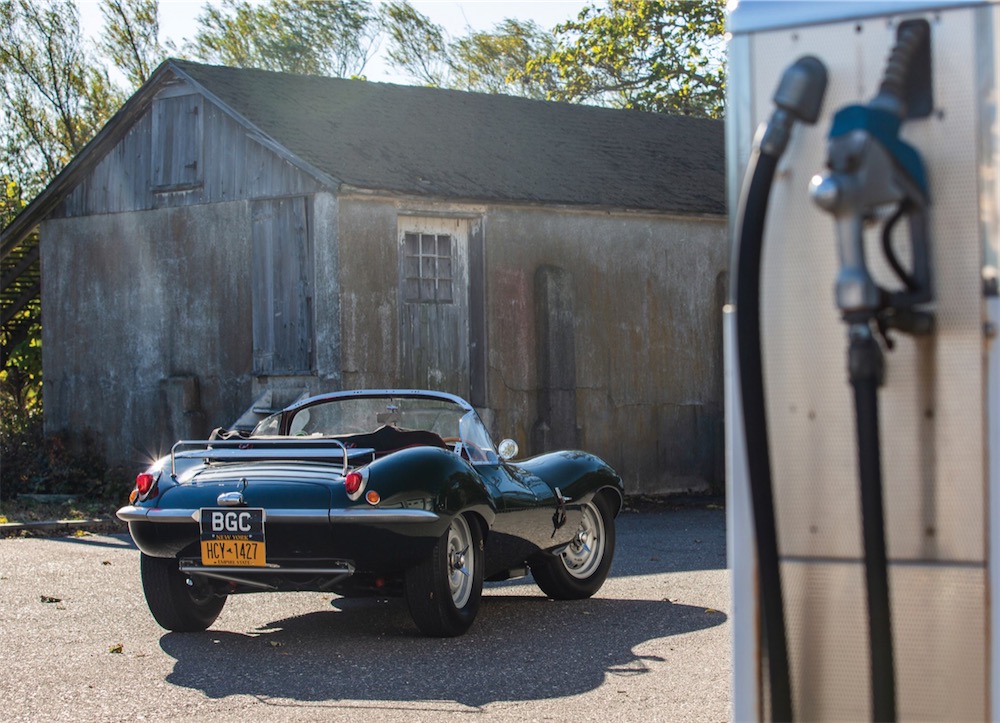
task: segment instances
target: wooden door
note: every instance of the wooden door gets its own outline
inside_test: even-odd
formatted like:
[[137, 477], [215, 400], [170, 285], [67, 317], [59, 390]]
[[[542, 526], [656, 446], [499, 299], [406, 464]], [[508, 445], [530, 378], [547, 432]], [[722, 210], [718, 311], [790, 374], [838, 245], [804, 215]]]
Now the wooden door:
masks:
[[258, 375], [309, 373], [313, 365], [312, 274], [310, 235], [307, 220], [307, 204], [303, 197], [254, 201], [252, 207], [253, 262], [252, 284], [254, 373]]
[[469, 316], [469, 221], [465, 219], [402, 217], [399, 224], [400, 324], [400, 384], [405, 387], [445, 391], [467, 397], [470, 391]]

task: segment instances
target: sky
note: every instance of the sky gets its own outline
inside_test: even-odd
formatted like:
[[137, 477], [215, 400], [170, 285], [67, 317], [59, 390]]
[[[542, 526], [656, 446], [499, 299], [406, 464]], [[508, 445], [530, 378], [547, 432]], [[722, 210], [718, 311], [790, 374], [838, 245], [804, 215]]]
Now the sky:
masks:
[[[469, 0], [458, 2], [451, 0], [410, 0], [411, 5], [447, 31], [453, 37], [463, 36], [470, 30], [489, 30], [506, 18], [532, 20], [545, 29], [550, 29], [558, 23], [575, 18], [581, 9], [588, 4], [600, 4], [571, 0], [535, 0], [531, 1]], [[160, 26], [161, 40], [172, 39], [179, 48], [196, 33], [196, 20], [204, 4], [203, 0], [160, 0]], [[99, 32], [103, 21], [97, 0], [78, 0], [82, 25], [84, 33], [93, 36]], [[395, 72], [383, 61], [380, 53], [365, 67], [365, 75], [369, 80], [402, 83], [411, 82]]]

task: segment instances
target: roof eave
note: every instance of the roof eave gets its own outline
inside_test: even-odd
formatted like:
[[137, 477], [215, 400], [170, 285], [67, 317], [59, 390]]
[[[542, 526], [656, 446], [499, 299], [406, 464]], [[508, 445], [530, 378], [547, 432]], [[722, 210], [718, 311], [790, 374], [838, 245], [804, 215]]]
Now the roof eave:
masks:
[[591, 201], [572, 201], [552, 199], [537, 199], [491, 196], [460, 195], [403, 189], [397, 189], [343, 182], [338, 190], [343, 195], [352, 194], [365, 197], [380, 197], [400, 199], [409, 199], [456, 204], [469, 204], [477, 206], [512, 206], [545, 208], [566, 211], [632, 213], [694, 218], [706, 220], [715, 220], [724, 219], [727, 215], [727, 210], [665, 208], [661, 206], [637, 206]]

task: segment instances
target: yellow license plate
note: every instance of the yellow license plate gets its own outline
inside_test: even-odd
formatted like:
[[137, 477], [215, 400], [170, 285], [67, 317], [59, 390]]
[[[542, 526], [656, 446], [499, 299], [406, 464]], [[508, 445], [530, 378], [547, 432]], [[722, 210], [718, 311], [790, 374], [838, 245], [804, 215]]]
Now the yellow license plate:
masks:
[[201, 513], [201, 552], [202, 564], [208, 566], [262, 567], [266, 565], [266, 546], [264, 534], [264, 510], [259, 508], [202, 508]]

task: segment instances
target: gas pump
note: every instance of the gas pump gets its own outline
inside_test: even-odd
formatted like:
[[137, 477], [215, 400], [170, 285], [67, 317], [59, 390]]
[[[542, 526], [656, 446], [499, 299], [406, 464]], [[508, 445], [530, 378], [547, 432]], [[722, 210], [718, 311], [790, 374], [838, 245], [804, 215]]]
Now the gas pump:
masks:
[[1000, 520], [1000, 358], [995, 340], [998, 317], [996, 270], [1000, 238], [1000, 128], [996, 125], [999, 7], [991, 3], [913, 1], [844, 3], [743, 0], [731, 13], [727, 138], [734, 251], [732, 290], [726, 312], [728, 512], [733, 591], [734, 719], [996, 719], [1000, 661], [994, 659], [1000, 622], [990, 603], [1000, 592], [995, 565], [1000, 546], [992, 529]]

